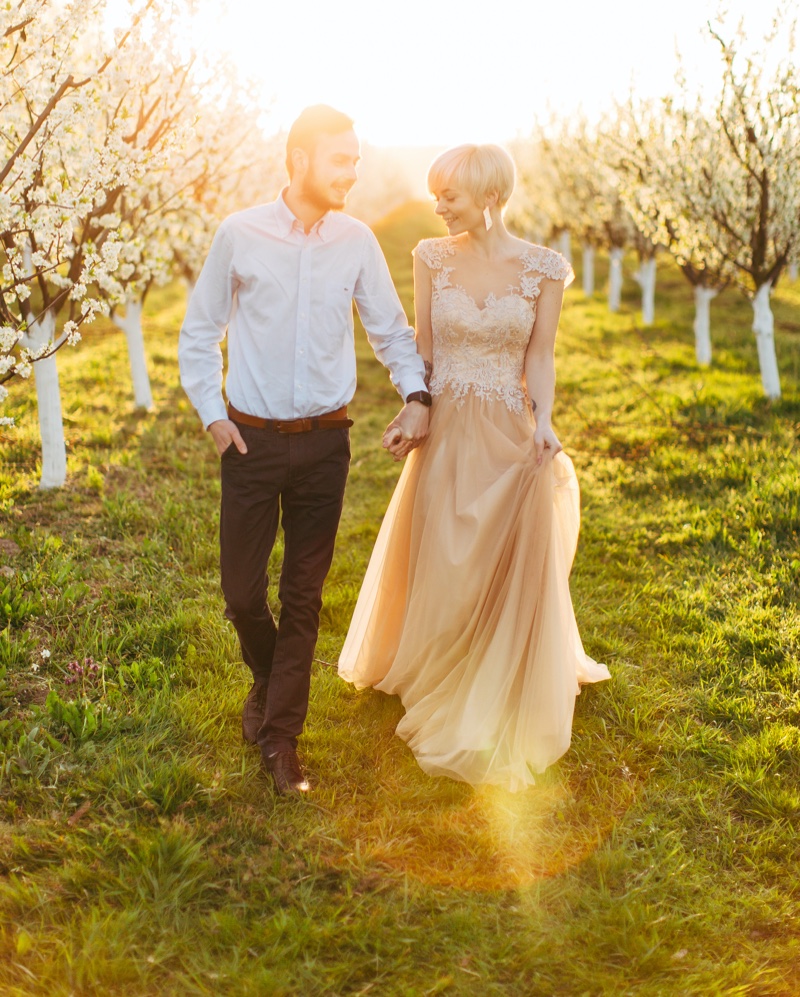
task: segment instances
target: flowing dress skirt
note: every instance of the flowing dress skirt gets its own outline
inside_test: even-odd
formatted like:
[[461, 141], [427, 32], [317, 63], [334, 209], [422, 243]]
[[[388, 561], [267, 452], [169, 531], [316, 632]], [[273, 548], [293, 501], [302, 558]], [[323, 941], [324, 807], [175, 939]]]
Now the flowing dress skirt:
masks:
[[571, 461], [563, 452], [537, 467], [533, 450], [533, 421], [529, 413], [513, 413], [503, 401], [483, 399], [472, 393], [458, 400], [446, 390], [434, 399], [428, 438], [408, 458], [381, 527], [339, 661], [340, 675], [360, 688], [370, 686], [400, 697], [406, 712], [397, 729], [425, 771], [477, 784], [490, 783], [517, 790], [533, 783], [534, 778], [569, 748], [575, 698], [582, 684], [610, 678], [607, 668], [584, 654], [567, 584], [579, 532], [579, 488]]

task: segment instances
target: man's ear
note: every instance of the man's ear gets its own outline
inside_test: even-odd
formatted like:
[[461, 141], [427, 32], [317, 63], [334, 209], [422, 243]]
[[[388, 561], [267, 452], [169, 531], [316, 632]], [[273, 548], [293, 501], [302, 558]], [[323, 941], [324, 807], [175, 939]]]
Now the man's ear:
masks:
[[309, 159], [308, 153], [302, 149], [298, 147], [291, 150], [290, 156], [295, 174], [304, 175], [308, 171]]

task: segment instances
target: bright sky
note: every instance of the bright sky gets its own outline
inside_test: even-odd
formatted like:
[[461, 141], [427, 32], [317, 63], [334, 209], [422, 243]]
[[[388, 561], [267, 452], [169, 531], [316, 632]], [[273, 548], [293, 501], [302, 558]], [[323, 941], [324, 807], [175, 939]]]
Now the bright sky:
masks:
[[[451, 145], [469, 141], [505, 141], [530, 130], [535, 112], [545, 113], [549, 102], [563, 114], [582, 106], [591, 116], [607, 105], [612, 96], [623, 97], [633, 85], [640, 94], [656, 96], [671, 89], [679, 49], [691, 78], [713, 85], [719, 58], [701, 30], [717, 9], [716, 0], [426, 0], [278, 0], [197, 0], [192, 30], [196, 46], [229, 50], [242, 70], [261, 81], [266, 99], [274, 100], [268, 128], [285, 129], [306, 104], [329, 102], [354, 117], [359, 138], [374, 145]], [[745, 15], [748, 37], [760, 36], [770, 20], [775, 0], [727, 0], [731, 29]]]

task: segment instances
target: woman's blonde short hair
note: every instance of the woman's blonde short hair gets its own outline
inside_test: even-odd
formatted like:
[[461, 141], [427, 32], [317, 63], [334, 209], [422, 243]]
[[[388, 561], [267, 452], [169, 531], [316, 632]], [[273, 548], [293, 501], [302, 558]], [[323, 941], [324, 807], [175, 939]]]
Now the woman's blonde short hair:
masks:
[[513, 161], [507, 151], [500, 146], [491, 144], [481, 145], [466, 144], [448, 150], [439, 156], [430, 166], [427, 179], [428, 187], [431, 193], [441, 192], [449, 187], [463, 189], [471, 195], [477, 204], [481, 204], [487, 195], [497, 192], [499, 207], [504, 206], [510, 197], [515, 184], [515, 170]]

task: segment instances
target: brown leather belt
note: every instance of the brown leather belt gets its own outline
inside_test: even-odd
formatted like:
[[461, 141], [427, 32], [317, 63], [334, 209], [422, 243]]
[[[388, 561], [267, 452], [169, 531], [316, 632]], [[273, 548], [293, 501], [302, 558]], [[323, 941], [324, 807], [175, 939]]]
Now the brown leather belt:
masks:
[[353, 420], [348, 418], [346, 405], [333, 412], [313, 417], [291, 420], [274, 420], [257, 417], [239, 411], [229, 402], [227, 408], [229, 418], [235, 422], [269, 431], [292, 434], [308, 432], [314, 430], [348, 428], [353, 425]]

